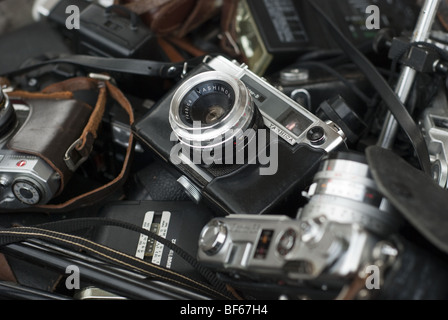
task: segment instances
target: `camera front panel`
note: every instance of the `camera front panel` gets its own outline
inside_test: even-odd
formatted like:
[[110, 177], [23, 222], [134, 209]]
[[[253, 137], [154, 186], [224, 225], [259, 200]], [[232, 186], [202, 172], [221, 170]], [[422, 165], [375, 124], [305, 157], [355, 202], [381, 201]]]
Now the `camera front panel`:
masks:
[[[159, 156], [177, 169], [183, 185], [196, 202], [203, 199], [221, 214], [231, 214], [235, 213], [256, 214], [266, 213], [274, 208], [287, 196], [309, 184], [320, 160], [330, 149], [343, 145], [343, 138], [328, 125], [298, 105], [289, 105], [290, 101], [271, 86], [256, 78], [246, 69], [237, 66], [225, 58], [218, 57], [197, 67], [152, 108], [150, 112], [134, 126], [138, 136]], [[215, 128], [222, 129], [223, 123], [235, 132], [241, 129], [248, 129], [255, 133], [252, 143], [253, 149], [246, 148], [244, 161], [226, 162], [222, 157], [216, 156], [216, 149], [210, 150], [201, 138]], [[242, 82], [247, 89], [255, 109], [262, 117], [261, 125], [251, 126], [246, 124], [252, 123], [245, 118], [248, 114], [245, 104], [234, 103], [244, 92], [235, 93], [239, 88], [232, 82]], [[227, 105], [230, 100], [234, 105], [234, 109], [225, 111], [221, 119], [211, 125], [206, 120], [208, 112], [197, 112], [192, 109], [212, 110], [217, 105]], [[217, 90], [228, 88], [232, 93], [222, 101], [214, 89], [213, 84]], [[192, 158], [192, 151], [196, 143], [199, 159]], [[205, 127], [194, 128], [192, 123], [195, 118]], [[215, 80], [209, 77], [216, 74], [216, 68], [223, 75]], [[236, 134], [230, 144], [236, 146], [238, 139]], [[222, 131], [214, 137], [216, 146], [216, 137], [226, 136]], [[205, 153], [213, 160], [205, 163]], [[309, 133], [317, 128], [323, 129], [313, 134]], [[210, 97], [216, 97], [216, 103], [209, 101]], [[185, 141], [193, 136], [197, 141]], [[226, 81], [231, 84], [225, 86], [221, 83]], [[235, 109], [243, 110], [239, 115]], [[201, 134], [194, 136], [195, 130]], [[249, 137], [244, 131], [242, 136]], [[195, 106], [196, 101], [202, 102]], [[273, 111], [280, 114], [272, 115]]]

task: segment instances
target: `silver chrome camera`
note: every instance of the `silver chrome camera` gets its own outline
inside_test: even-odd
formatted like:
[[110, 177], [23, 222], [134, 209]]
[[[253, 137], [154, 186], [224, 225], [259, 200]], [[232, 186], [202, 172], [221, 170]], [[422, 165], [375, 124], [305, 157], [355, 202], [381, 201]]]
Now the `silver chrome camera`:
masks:
[[323, 121], [242, 65], [221, 56], [216, 56], [203, 62], [192, 70], [135, 125], [137, 135], [160, 157], [180, 170], [179, 182], [196, 202], [203, 200], [224, 214], [242, 213], [249, 214], [266, 214], [293, 192], [297, 192], [310, 183], [321, 158], [331, 151], [346, 149], [345, 138], [339, 127], [330, 122]]
[[17, 209], [39, 204], [46, 204], [55, 194], [60, 186], [60, 177], [44, 160], [37, 156], [17, 152], [8, 148], [7, 143], [17, 131], [26, 119], [29, 114], [29, 107], [24, 104], [12, 104], [6, 94], [0, 89], [0, 209]]
[[353, 279], [368, 265], [377, 265], [383, 269], [398, 250], [386, 241], [401, 225], [401, 219], [378, 191], [363, 157], [349, 153], [338, 153], [330, 155], [323, 160], [308, 193], [310, 200], [299, 212], [295, 219], [284, 215], [265, 215], [257, 216], [237, 214], [211, 220], [203, 229], [199, 241], [198, 260], [222, 273], [242, 278], [246, 277], [252, 280], [287, 284], [294, 287], [300, 287], [310, 283], [339, 291]]

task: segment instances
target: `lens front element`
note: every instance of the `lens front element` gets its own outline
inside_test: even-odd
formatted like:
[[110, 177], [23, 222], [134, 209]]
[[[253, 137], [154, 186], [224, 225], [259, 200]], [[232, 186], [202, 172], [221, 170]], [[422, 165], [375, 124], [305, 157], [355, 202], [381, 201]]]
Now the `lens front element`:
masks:
[[194, 76], [187, 80], [176, 90], [171, 101], [169, 117], [170, 125], [180, 142], [196, 150], [220, 147], [237, 139], [246, 130], [253, 126], [255, 109], [250, 93], [242, 81], [222, 72], [214, 71], [207, 71]]
[[193, 125], [193, 121], [199, 121], [201, 125], [206, 126], [212, 125], [223, 119], [232, 109], [235, 101], [235, 93], [231, 86], [222, 81], [216, 80], [210, 80], [198, 84], [187, 93], [180, 103], [180, 119], [187, 125]]

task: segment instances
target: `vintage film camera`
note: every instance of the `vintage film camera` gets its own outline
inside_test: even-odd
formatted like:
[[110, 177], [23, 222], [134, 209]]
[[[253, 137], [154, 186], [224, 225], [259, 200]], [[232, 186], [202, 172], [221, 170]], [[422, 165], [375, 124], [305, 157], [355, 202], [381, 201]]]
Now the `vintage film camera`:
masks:
[[[305, 109], [249, 70], [245, 65], [240, 65], [221, 56], [208, 59], [188, 73], [186, 77], [156, 104], [143, 119], [135, 124], [135, 132], [149, 147], [165, 161], [174, 165], [180, 172], [179, 181], [196, 202], [204, 200], [222, 213], [227, 214], [233, 213], [256, 214], [267, 213], [294, 191], [302, 190], [309, 185], [321, 158], [329, 152], [341, 148], [345, 148], [345, 138], [339, 127], [330, 122], [326, 123]], [[243, 154], [242, 161], [227, 161], [230, 152], [230, 160], [235, 160], [235, 155]], [[250, 152], [250, 147], [256, 144], [256, 152]], [[205, 154], [215, 160], [207, 163]], [[199, 156], [201, 161], [196, 161], [195, 156]], [[261, 160], [261, 153], [266, 157]]]
[[397, 233], [403, 223], [399, 215], [379, 192], [369, 170], [365, 157], [359, 154], [342, 152], [331, 154], [324, 159], [307, 193], [310, 198], [308, 203], [300, 209], [295, 219], [285, 215], [232, 215], [214, 218], [204, 227], [200, 236], [198, 258], [203, 263], [229, 276], [260, 283], [283, 284], [283, 294], [287, 286], [295, 287], [298, 292], [306, 292], [306, 288], [314, 288], [322, 292], [321, 288], [325, 287], [328, 294], [336, 295], [348, 284], [370, 265], [376, 265], [383, 273], [399, 252], [399, 245], [388, 240], [390, 236]]
[[43, 204], [47, 203], [56, 193], [59, 189], [61, 183], [59, 174], [53, 169], [41, 158], [34, 155], [17, 152], [9, 148], [8, 144], [29, 116], [30, 112], [29, 105], [18, 103], [12, 103], [6, 94], [0, 89], [0, 162], [0, 208], [13, 209], [28, 207], [32, 205]]
[[[153, 33], [141, 22], [136, 14], [128, 10], [122, 6], [110, 6], [106, 8], [92, 1], [78, 0], [63, 0], [59, 1], [43, 1], [36, 3], [34, 10], [37, 14], [47, 18], [49, 22], [59, 28], [61, 33], [69, 40], [74, 50], [79, 53], [97, 56], [128, 58], [148, 58], [148, 52], [153, 52], [156, 45], [156, 39]], [[75, 6], [79, 9], [80, 17], [78, 28], [70, 27], [66, 26], [68, 14], [65, 12], [69, 6]]]

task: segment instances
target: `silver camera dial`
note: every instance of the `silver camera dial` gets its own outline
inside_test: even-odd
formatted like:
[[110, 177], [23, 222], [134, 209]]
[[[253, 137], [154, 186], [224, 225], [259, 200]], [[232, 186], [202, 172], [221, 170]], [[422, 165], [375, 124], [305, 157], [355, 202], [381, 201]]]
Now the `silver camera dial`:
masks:
[[22, 179], [23, 180], [17, 179], [14, 183], [12, 187], [13, 192], [16, 198], [23, 203], [30, 205], [34, 205], [39, 203], [42, 197], [42, 192], [41, 188], [36, 183], [29, 181], [29, 179], [26, 180]]

